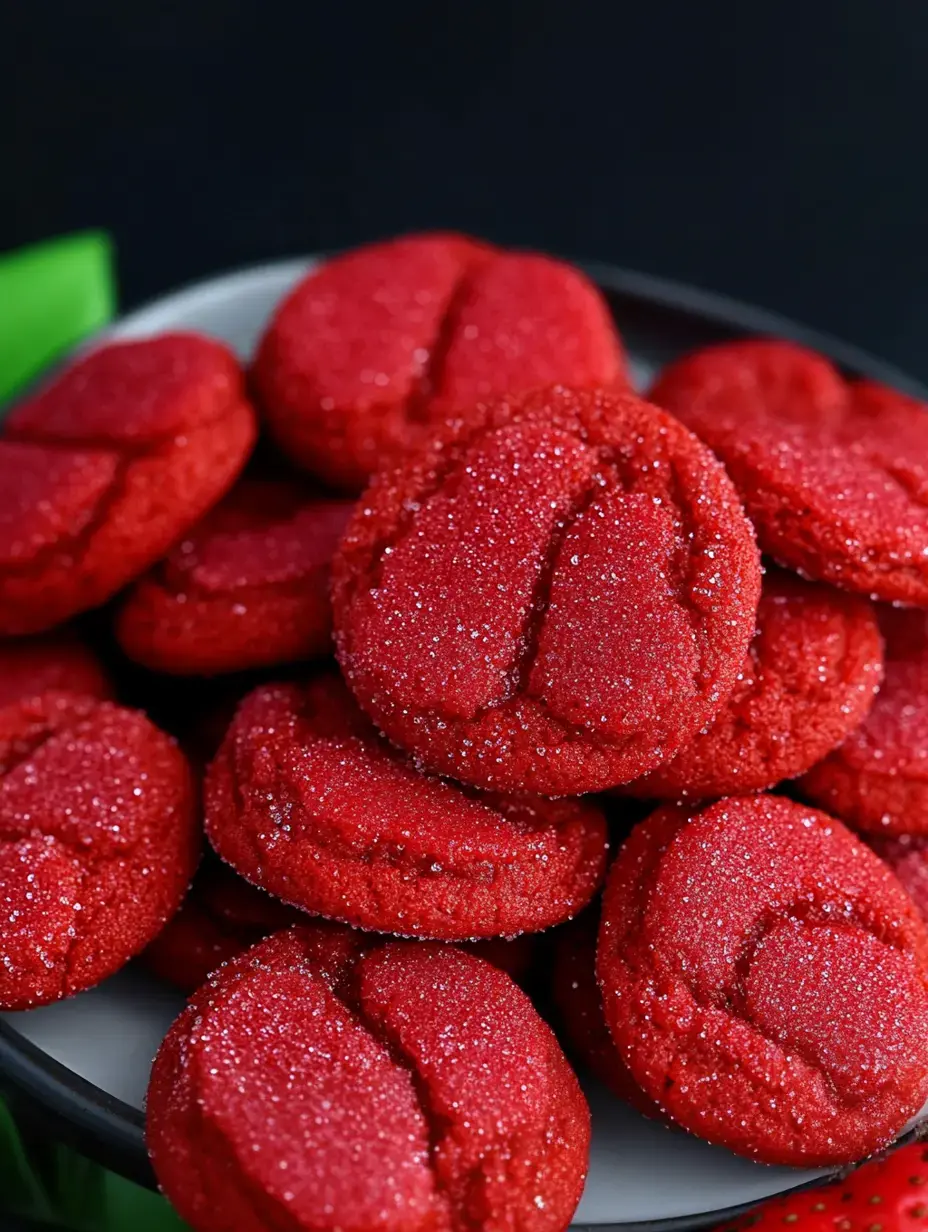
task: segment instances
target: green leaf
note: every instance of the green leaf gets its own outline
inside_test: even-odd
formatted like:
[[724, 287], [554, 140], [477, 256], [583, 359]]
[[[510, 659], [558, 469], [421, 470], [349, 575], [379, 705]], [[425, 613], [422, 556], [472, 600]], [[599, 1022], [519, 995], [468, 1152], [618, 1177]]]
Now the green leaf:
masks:
[[188, 1232], [187, 1227], [162, 1196], [139, 1186], [99, 1166], [65, 1146], [44, 1141], [27, 1148], [6, 1105], [0, 1099], [0, 1213], [7, 1211], [70, 1232], [172, 1232]]
[[48, 1220], [54, 1217], [54, 1207], [43, 1181], [29, 1158], [11, 1113], [0, 1099], [0, 1200], [0, 1208], [42, 1220]]
[[64, 237], [0, 255], [0, 402], [9, 398], [63, 352], [111, 320], [115, 304], [115, 281], [112, 243], [104, 232], [90, 231]]

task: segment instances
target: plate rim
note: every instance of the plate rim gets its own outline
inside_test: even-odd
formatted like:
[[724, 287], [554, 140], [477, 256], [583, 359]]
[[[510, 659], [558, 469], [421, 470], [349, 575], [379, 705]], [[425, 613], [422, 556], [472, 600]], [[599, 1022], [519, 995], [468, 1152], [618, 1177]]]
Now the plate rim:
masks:
[[[96, 1162], [147, 1188], [158, 1188], [145, 1150], [143, 1113], [72, 1071], [26, 1038], [7, 1021], [0, 1020], [0, 1082], [12, 1095], [27, 1123], [54, 1120], [56, 1135]], [[816, 350], [846, 370], [889, 385], [928, 402], [928, 387], [891, 363], [879, 359], [860, 348], [777, 313], [702, 288], [604, 262], [574, 260], [605, 292], [634, 299], [649, 306], [682, 313], [735, 333], [782, 338]], [[195, 280], [137, 306], [82, 344], [78, 350], [131, 333], [138, 319], [199, 300], [223, 298], [236, 283], [307, 271], [334, 253], [314, 253], [305, 256], [248, 265]], [[736, 1218], [759, 1204], [749, 1203], [660, 1220], [605, 1224], [571, 1224], [571, 1232], [690, 1232]], [[827, 1178], [817, 1178], [779, 1192], [792, 1194], [814, 1187]]]

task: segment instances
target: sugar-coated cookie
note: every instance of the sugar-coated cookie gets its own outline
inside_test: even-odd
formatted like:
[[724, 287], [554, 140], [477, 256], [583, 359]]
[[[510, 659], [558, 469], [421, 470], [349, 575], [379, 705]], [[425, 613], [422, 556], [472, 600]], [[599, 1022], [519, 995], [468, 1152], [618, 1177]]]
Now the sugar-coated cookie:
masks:
[[809, 799], [861, 831], [871, 834], [928, 834], [928, 613], [920, 610], [903, 610], [883, 607], [878, 614], [886, 645], [885, 678], [876, 702], [866, 719], [840, 746], [799, 780], [798, 789]]
[[590, 1136], [589, 1115], [582, 1093], [552, 1034], [522, 992], [497, 967], [451, 947], [347, 937], [343, 945], [311, 926], [275, 935], [216, 974], [174, 1024], [155, 1061], [147, 1102], [147, 1139], [156, 1176], [178, 1213], [198, 1232], [265, 1232], [282, 1227], [320, 1232], [448, 1232], [460, 1228], [563, 1232], [577, 1207], [586, 1171]]
[[756, 528], [761, 549], [780, 562], [813, 578], [880, 599], [928, 605], [928, 509], [924, 497], [928, 476], [928, 406], [870, 381], [846, 382], [827, 359], [787, 342], [745, 341], [712, 346], [668, 367], [648, 395], [698, 434], [718, 454], [735, 483]]
[[0, 710], [0, 916], [4, 920], [0, 969], [0, 1009], [21, 1009], [52, 1002], [95, 984], [121, 967], [150, 941], [179, 905], [196, 867], [201, 841], [191, 772], [176, 743], [138, 712], [73, 694], [48, 693]]
[[40, 393], [14, 410], [4, 421], [0, 449], [0, 635], [19, 635], [49, 629], [74, 614], [102, 604], [151, 565], [226, 492], [245, 463], [256, 437], [255, 415], [245, 398], [241, 371], [233, 355], [221, 344], [194, 334], [166, 334], [156, 338], [106, 345], [77, 361]]
[[612, 864], [604, 896], [597, 965], [606, 1018], [615, 1041], [635, 1080], [672, 1120], [703, 1138], [766, 1163], [814, 1167], [854, 1161], [888, 1144], [928, 1097], [928, 933], [914, 905], [890, 870], [838, 821], [783, 797], [730, 797], [695, 813], [674, 805], [659, 809], [635, 829]]
[[303, 910], [371, 930], [444, 940], [494, 937], [540, 930], [570, 918], [591, 900], [605, 872], [607, 836], [605, 818], [595, 804], [477, 794], [424, 774], [380, 737], [333, 673], [304, 684], [259, 687], [243, 701], [208, 772], [205, 787], [205, 821], [208, 838], [219, 855], [248, 880]]
[[663, 412], [634, 396], [553, 388], [478, 408], [391, 475], [376, 480], [358, 505], [332, 566], [337, 655], [356, 697], [383, 731], [432, 770], [481, 787], [555, 795], [597, 791], [633, 779], [669, 758], [714, 717], [735, 685], [754, 631], [761, 571], [751, 526], [723, 469], [698, 439]]
[[149, 668], [166, 673], [205, 676], [308, 659], [328, 652], [331, 638], [331, 608], [329, 596], [329, 564], [352, 507], [348, 502], [311, 498], [296, 484], [246, 479], [171, 551], [170, 555], [134, 585], [117, 619], [117, 637], [128, 656]]
[[764, 790], [804, 772], [829, 753], [865, 719], [882, 680], [883, 647], [874, 606], [868, 600], [770, 568], [764, 579], [755, 632], [736, 688], [710, 726], [691, 740], [673, 760], [619, 789], [620, 793], [645, 799], [705, 799]]
[[288, 456], [327, 483], [357, 492], [370, 474], [404, 455], [419, 435], [453, 411], [492, 396], [517, 393], [558, 381], [586, 387], [612, 387], [626, 384], [625, 358], [608, 308], [596, 287], [575, 267], [539, 254], [504, 252], [456, 235], [426, 234], [370, 245], [333, 259], [309, 274], [279, 306], [261, 343], [253, 374], [270, 429]]

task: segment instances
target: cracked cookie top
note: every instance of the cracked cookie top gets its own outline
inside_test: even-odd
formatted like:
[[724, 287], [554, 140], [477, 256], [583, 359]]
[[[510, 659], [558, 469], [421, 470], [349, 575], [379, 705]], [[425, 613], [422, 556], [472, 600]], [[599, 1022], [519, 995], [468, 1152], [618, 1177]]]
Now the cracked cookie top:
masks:
[[761, 571], [752, 531], [725, 471], [699, 441], [670, 416], [630, 394], [553, 388], [475, 408], [448, 425], [443, 434], [394, 473], [379, 476], [358, 505], [333, 564], [333, 598], [339, 663], [360, 702], [386, 734], [432, 769], [479, 786], [555, 795], [599, 790], [633, 778], [665, 760], [714, 716], [735, 685], [754, 627]]
[[0, 441], [0, 635], [18, 635], [48, 629], [75, 614], [101, 604], [160, 557], [180, 535], [225, 493], [246, 461], [256, 435], [255, 415], [245, 399], [241, 372], [233, 355], [221, 344], [194, 334], [167, 334], [152, 339], [107, 345], [79, 360], [6, 419]]
[[928, 408], [916, 400], [869, 381], [847, 382], [827, 360], [792, 343], [755, 341], [712, 346], [678, 362], [663, 372], [649, 395], [699, 435], [725, 463], [755, 526], [762, 551], [807, 576], [879, 599], [928, 605]]
[[606, 820], [596, 805], [576, 800], [554, 801], [478, 793], [422, 773], [379, 735], [334, 673], [308, 684], [261, 687], [244, 699], [207, 774], [205, 793], [206, 833], [219, 855], [250, 881], [305, 910], [367, 929], [444, 940], [500, 936], [540, 930], [568, 919], [590, 901], [606, 869]]
[[559, 381], [585, 387], [626, 385], [625, 356], [607, 305], [593, 283], [579, 269], [539, 254], [502, 251], [457, 235], [427, 233], [367, 246], [333, 259], [299, 283], [278, 309], [262, 341], [254, 366], [254, 379], [271, 430], [289, 457], [328, 483], [356, 492], [382, 466], [405, 455], [422, 431], [442, 422], [449, 412], [489, 397], [517, 393]]
[[698, 734], [672, 761], [619, 789], [620, 794], [642, 799], [708, 799], [763, 790], [803, 773], [834, 749], [861, 724], [874, 701], [882, 679], [883, 646], [874, 605], [862, 598], [768, 567], [764, 580], [756, 630], [735, 690], [708, 729]]
[[91, 698], [63, 693], [48, 693], [0, 709], [0, 918], [4, 919], [3, 951], [0, 955], [0, 1009], [22, 1009], [54, 1001], [93, 985], [119, 969], [151, 939], [178, 906], [196, 867], [201, 843], [191, 771], [175, 742], [140, 713]]
[[701, 1137], [763, 1162], [802, 1166], [822, 1166], [862, 1157], [890, 1143], [928, 1096], [928, 934], [916, 908], [890, 870], [837, 820], [780, 797], [755, 796], [726, 798], [700, 811], [668, 806], [657, 810], [634, 830], [612, 865], [604, 894], [597, 967], [609, 1029], [635, 1080], [672, 1120]]
[[274, 936], [211, 977], [172, 1028], [154, 1064], [148, 1099], [148, 1143], [158, 1180], [183, 1217], [197, 1227], [218, 1219], [224, 1228], [289, 1227], [328, 1232], [355, 1227], [377, 1232], [447, 1232], [468, 1228], [517, 1228], [527, 1232], [560, 1232], [571, 1220], [585, 1177], [590, 1134], [589, 1113], [579, 1086], [554, 1038], [525, 995], [493, 965], [450, 946], [382, 941], [355, 933], [324, 931], [310, 926]]

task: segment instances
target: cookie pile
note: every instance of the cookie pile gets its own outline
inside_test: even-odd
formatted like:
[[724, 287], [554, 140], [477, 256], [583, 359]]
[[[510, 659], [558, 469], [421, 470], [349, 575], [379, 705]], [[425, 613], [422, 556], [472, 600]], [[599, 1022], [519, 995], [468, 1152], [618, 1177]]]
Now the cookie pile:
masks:
[[788, 343], [746, 340], [709, 348], [669, 366], [644, 400], [631, 390], [623, 346], [600, 292], [572, 266], [451, 235], [423, 235], [371, 246], [332, 260], [305, 278], [275, 311], [247, 374], [220, 343], [187, 333], [109, 345], [90, 353], [8, 417], [0, 443], [0, 974], [0, 1008], [29, 1009], [87, 989], [135, 957], [192, 996], [156, 1058], [148, 1100], [148, 1142], [157, 1178], [195, 1229], [558, 1232], [569, 1225], [586, 1177], [590, 1115], [568, 1056], [640, 1111], [759, 1161], [799, 1166], [851, 1163], [889, 1143], [928, 1098], [928, 417], [910, 397], [841, 376], [825, 359]]

